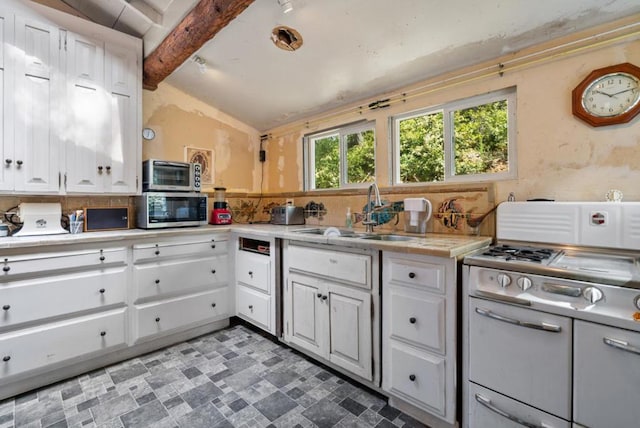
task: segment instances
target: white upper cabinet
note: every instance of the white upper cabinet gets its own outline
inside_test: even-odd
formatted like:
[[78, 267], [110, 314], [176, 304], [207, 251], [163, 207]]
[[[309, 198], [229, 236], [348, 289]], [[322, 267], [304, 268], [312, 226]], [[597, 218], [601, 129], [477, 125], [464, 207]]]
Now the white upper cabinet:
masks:
[[66, 107], [59, 102], [60, 95], [59, 32], [56, 27], [28, 18], [17, 16], [15, 20], [15, 92], [11, 103], [14, 107], [15, 138], [14, 143], [14, 155], [11, 166], [14, 178], [14, 187], [16, 191], [35, 193], [59, 192], [60, 155], [59, 131]]
[[15, 16], [0, 9], [0, 35], [2, 42], [0, 53], [0, 113], [2, 113], [0, 151], [2, 166], [0, 173], [0, 193], [33, 193], [134, 194], [139, 192], [138, 179], [141, 167], [141, 77], [142, 44], [140, 40], [70, 15], [33, 3], [19, 8]]
[[8, 47], [13, 40], [13, 19], [7, 19], [7, 15], [0, 9], [0, 117], [4, 119], [0, 123], [0, 192], [14, 189], [13, 176], [13, 103], [13, 86], [10, 80], [12, 73], [6, 69], [6, 59]]

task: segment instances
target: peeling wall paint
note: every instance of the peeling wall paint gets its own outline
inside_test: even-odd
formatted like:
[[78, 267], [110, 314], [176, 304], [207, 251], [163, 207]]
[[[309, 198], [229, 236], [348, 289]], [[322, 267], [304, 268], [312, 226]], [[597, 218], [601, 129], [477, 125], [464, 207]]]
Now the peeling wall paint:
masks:
[[253, 191], [259, 188], [261, 176], [257, 153], [259, 142], [259, 135], [258, 131], [206, 104], [164, 83], [155, 92], [143, 91], [143, 119], [144, 127], [150, 127], [156, 131], [156, 138], [149, 141], [143, 140], [143, 159], [154, 158], [181, 161], [185, 161], [185, 146], [194, 147], [212, 150], [214, 161], [214, 178], [211, 184], [204, 184], [203, 191], [211, 190], [215, 186], [223, 186], [232, 191]]

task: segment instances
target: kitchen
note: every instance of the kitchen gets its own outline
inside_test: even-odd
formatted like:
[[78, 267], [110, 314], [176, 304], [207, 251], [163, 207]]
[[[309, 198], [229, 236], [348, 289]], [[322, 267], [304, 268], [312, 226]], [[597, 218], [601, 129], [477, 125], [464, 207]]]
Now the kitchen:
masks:
[[[518, 199], [545, 198], [561, 201], [603, 201], [605, 193], [611, 189], [622, 189], [625, 201], [639, 200], [638, 190], [629, 184], [637, 182], [636, 160], [638, 155], [637, 119], [626, 124], [594, 128], [574, 117], [571, 112], [571, 92], [592, 70], [624, 62], [639, 64], [638, 43], [633, 34], [622, 40], [538, 62], [526, 67], [516, 68], [462, 85], [453, 86], [382, 109], [366, 111], [366, 119], [375, 121], [377, 136], [389, 136], [388, 117], [429, 105], [435, 105], [513, 86], [518, 88], [518, 179], [488, 183], [444, 184], [420, 187], [382, 185], [392, 182], [387, 150], [383, 137], [378, 141], [376, 178], [385, 200], [400, 201], [409, 196], [424, 196], [433, 203], [435, 214], [444, 203], [457, 197], [463, 211], [479, 216], [487, 213], [498, 203], [506, 200], [512, 191]], [[255, 209], [256, 202], [281, 204], [292, 198], [299, 207], [312, 202], [324, 204], [326, 213], [306, 219], [309, 225], [343, 225], [346, 207], [356, 211], [366, 203], [366, 191], [353, 189], [327, 192], [304, 192], [301, 139], [306, 134], [357, 120], [361, 115], [356, 113], [335, 119], [328, 113], [322, 112], [285, 125], [254, 128], [168, 84], [161, 84], [156, 91], [142, 91], [142, 128], [153, 129], [156, 138], [142, 141], [142, 158], [184, 160], [186, 146], [211, 150], [213, 161], [213, 182], [203, 189], [211, 192], [213, 185], [228, 187], [227, 196], [232, 207], [248, 207], [244, 220], [268, 221], [268, 211]], [[61, 201], [65, 211], [93, 205], [133, 206], [132, 198], [124, 196], [67, 196], [8, 196], [1, 199], [5, 211], [23, 201]], [[608, 25], [580, 32], [518, 53], [523, 56], [558, 45], [566, 45], [614, 29], [633, 28], [637, 14]], [[429, 231], [450, 233], [469, 233], [470, 227], [465, 221], [455, 230], [445, 224], [444, 216], [434, 215], [429, 223]], [[419, 82], [388, 94], [393, 95], [442, 81], [447, 75]], [[485, 63], [450, 72], [450, 78], [484, 68]], [[480, 225], [480, 234], [490, 236], [496, 233], [491, 220]], [[349, 104], [354, 108], [388, 97], [380, 91], [365, 102]], [[189, 62], [183, 66], [194, 68], [188, 72], [200, 73], [196, 64]], [[266, 162], [259, 162], [260, 147], [266, 151]], [[397, 231], [392, 224], [377, 228], [384, 231]], [[262, 141], [263, 134], [272, 135]], [[492, 60], [491, 67], [500, 61]]]

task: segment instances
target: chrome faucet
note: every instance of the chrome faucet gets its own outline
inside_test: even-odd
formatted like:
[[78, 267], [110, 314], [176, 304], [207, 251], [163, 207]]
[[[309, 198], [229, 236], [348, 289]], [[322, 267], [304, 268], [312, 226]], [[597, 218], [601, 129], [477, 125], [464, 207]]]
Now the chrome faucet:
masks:
[[[374, 226], [378, 225], [377, 221], [373, 219], [373, 213], [376, 208], [382, 207], [382, 204], [378, 186], [374, 181], [368, 188], [367, 201], [367, 210], [366, 219], [361, 223], [366, 226], [366, 232], [371, 234], [374, 230]], [[371, 202], [372, 190], [374, 193], [375, 199], [371, 207]]]

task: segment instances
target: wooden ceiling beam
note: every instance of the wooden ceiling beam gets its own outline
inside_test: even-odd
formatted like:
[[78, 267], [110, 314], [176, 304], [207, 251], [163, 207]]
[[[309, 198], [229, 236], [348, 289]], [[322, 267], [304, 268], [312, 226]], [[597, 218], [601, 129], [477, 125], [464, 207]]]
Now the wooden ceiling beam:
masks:
[[144, 61], [143, 70], [143, 88], [151, 90], [155, 90], [160, 83], [185, 61], [248, 7], [255, 0], [201, 0], [185, 17]]

